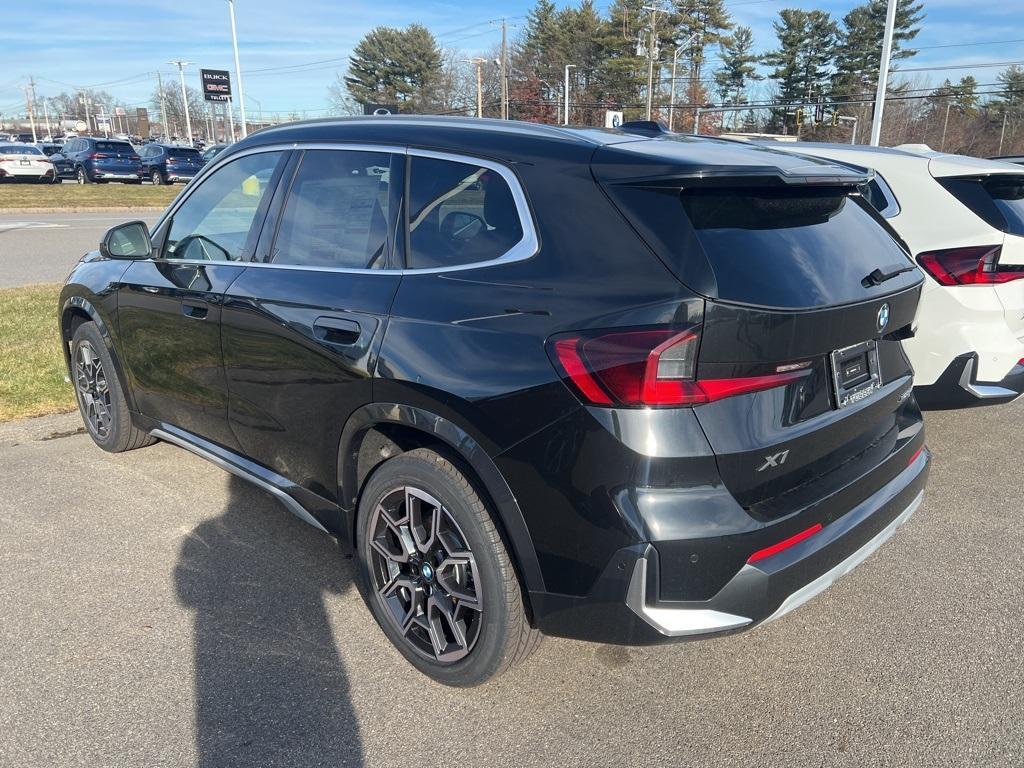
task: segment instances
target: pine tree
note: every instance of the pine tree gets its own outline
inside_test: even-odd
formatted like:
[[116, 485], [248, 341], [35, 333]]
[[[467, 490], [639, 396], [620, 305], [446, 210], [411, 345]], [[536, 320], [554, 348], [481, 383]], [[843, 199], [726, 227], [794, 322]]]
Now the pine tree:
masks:
[[[758, 57], [752, 53], [753, 45], [753, 31], [748, 27], [739, 26], [731, 36], [721, 42], [721, 51], [722, 67], [715, 72], [715, 80], [723, 102], [738, 106], [746, 102], [745, 92], [750, 82], [764, 78], [757, 72], [756, 64]], [[737, 124], [740, 112], [735, 112], [731, 119], [723, 120], [724, 123]]]
[[348, 74], [344, 78], [345, 86], [354, 99], [363, 103], [395, 103], [404, 109], [413, 111], [430, 107], [433, 100], [432, 90], [437, 81], [442, 65], [442, 56], [433, 34], [422, 25], [412, 24], [405, 28], [377, 27], [365, 35], [356, 46], [350, 59]]
[[690, 56], [688, 97], [691, 103], [701, 103], [707, 100], [701, 79], [707, 48], [720, 45], [727, 38], [727, 34], [733, 25], [723, 0], [675, 0], [673, 20], [676, 30], [676, 39], [681, 43], [689, 40], [688, 46]]
[[[774, 25], [779, 42], [779, 48], [764, 55], [764, 63], [775, 68], [768, 76], [777, 83], [778, 98], [798, 109], [816, 100], [826, 89], [832, 76], [832, 67], [835, 56], [838, 28], [827, 12], [819, 11], [805, 11], [797, 9], [783, 9]], [[792, 109], [775, 110], [775, 118], [787, 130], [797, 124]]]
[[[873, 93], [878, 79], [887, 5], [886, 0], [872, 0], [851, 10], [843, 19], [843, 28], [840, 35], [836, 65], [836, 73], [833, 79], [833, 94], [838, 98], [851, 98], [868, 93]], [[917, 52], [907, 46], [917, 35], [920, 30], [919, 24], [924, 18], [922, 12], [923, 4], [914, 0], [898, 0], [892, 45], [892, 62], [914, 56]]]

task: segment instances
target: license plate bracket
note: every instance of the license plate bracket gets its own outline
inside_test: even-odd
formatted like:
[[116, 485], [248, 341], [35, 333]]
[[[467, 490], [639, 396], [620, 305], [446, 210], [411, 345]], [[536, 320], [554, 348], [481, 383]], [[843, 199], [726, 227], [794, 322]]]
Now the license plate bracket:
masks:
[[837, 350], [831, 353], [831, 360], [833, 387], [837, 408], [845, 408], [868, 397], [882, 386], [877, 343], [874, 339]]

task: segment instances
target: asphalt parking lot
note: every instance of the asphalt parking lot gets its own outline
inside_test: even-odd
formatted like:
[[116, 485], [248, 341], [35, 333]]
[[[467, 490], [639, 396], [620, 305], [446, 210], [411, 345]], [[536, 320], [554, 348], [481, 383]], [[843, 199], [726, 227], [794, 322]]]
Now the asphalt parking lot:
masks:
[[96, 248], [105, 231], [116, 224], [133, 219], [142, 219], [152, 224], [160, 214], [153, 212], [132, 213], [114, 210], [100, 213], [56, 213], [0, 212], [0, 288], [11, 287], [35, 283], [62, 282], [83, 254]]
[[651, 649], [606, 647], [549, 638], [528, 664], [480, 690], [445, 690], [414, 671], [387, 643], [353, 588], [353, 568], [331, 539], [293, 518], [269, 496], [166, 443], [115, 457], [92, 446], [74, 414], [0, 425], [0, 598], [3, 608], [0, 636], [0, 764], [14, 766], [378, 766], [419, 765], [1011, 766], [1024, 764], [1024, 591], [1021, 587], [1021, 421], [1024, 403], [988, 409], [930, 414], [926, 420], [935, 462], [925, 504], [884, 548], [826, 593], [779, 622], [730, 638]]

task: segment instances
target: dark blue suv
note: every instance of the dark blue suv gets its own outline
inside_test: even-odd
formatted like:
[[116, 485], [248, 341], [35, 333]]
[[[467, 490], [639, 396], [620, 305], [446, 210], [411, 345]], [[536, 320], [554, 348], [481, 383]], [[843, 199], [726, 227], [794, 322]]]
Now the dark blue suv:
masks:
[[50, 157], [58, 178], [74, 178], [81, 184], [115, 181], [133, 184], [141, 184], [143, 177], [143, 170], [140, 157], [133, 146], [125, 141], [86, 137], [78, 137], [69, 140], [60, 151]]
[[150, 144], [142, 148], [141, 154], [145, 177], [157, 185], [172, 183], [180, 181], [187, 182], [196, 175], [205, 163], [199, 150], [193, 148], [160, 144]]

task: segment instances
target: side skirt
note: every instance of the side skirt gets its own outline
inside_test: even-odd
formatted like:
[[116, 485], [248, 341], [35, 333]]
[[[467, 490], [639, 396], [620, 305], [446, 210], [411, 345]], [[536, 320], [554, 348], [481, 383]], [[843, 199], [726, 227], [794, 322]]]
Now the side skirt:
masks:
[[178, 428], [163, 423], [149, 430], [152, 436], [187, 450], [240, 478], [250, 482], [274, 496], [297, 518], [326, 533], [332, 533], [320, 518], [340, 517], [340, 509], [321, 498], [322, 504], [315, 515], [294, 496], [301, 494], [314, 495], [280, 475], [224, 448]]

